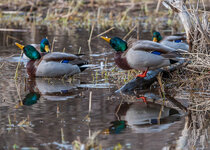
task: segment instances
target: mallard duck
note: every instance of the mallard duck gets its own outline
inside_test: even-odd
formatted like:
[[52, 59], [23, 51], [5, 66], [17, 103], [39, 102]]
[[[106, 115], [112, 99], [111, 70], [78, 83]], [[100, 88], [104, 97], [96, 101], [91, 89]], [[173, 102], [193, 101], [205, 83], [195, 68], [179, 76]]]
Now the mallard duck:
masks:
[[[50, 52], [50, 42], [47, 40], [49, 39], [43, 38], [40, 43], [41, 44], [29, 44], [37, 49], [35, 50], [39, 50], [37, 51], [41, 53], [46, 53]], [[23, 56], [24, 59], [29, 59], [24, 53]]]
[[60, 77], [65, 75], [67, 76], [71, 76], [75, 74], [79, 73], [86, 69], [88, 67], [82, 66], [88, 63], [86, 62], [88, 61], [83, 60], [78, 56], [71, 54], [58, 52], [46, 53], [39, 53], [33, 46], [29, 45], [24, 46], [20, 44], [16, 43], [15, 43], [20, 49], [24, 51], [24, 53], [30, 60], [27, 64], [26, 66], [28, 75], [31, 77]]
[[38, 52], [50, 52], [50, 46], [51, 48], [49, 40], [45, 38], [43, 38], [40, 43], [41, 44], [29, 44], [33, 46], [38, 50], [40, 51]]
[[176, 50], [158, 43], [146, 40], [139, 40], [131, 39], [127, 42], [123, 40], [118, 37], [109, 38], [101, 36], [102, 40], [103, 39], [110, 44], [112, 48], [116, 51], [115, 54], [114, 58], [115, 62], [119, 68], [126, 70], [134, 69], [143, 71], [143, 73], [138, 75], [137, 77], [145, 77], [149, 69], [152, 70], [162, 67], [170, 65], [177, 62], [178, 61], [174, 60], [169, 58], [174, 58], [177, 56], [173, 54]]
[[162, 38], [161, 34], [158, 32], [154, 32], [153, 35], [153, 42], [157, 42], [172, 48], [177, 49], [181, 49], [187, 51], [189, 50], [189, 45], [187, 43], [183, 42], [182, 41], [182, 40], [186, 40], [186, 37], [185, 36], [180, 34], [174, 35], [169, 36]]

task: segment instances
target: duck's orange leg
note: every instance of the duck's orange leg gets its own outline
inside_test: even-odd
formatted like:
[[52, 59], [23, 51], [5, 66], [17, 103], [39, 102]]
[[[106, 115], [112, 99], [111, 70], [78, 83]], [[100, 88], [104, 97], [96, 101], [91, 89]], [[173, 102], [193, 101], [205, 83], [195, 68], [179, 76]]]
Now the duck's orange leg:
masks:
[[144, 103], [148, 104], [147, 103], [146, 97], [142, 96], [141, 97], [137, 97], [137, 99], [142, 99]]
[[148, 69], [145, 71], [142, 72], [144, 73], [137, 75], [137, 77], [141, 77], [142, 78], [146, 77], [148, 70]]

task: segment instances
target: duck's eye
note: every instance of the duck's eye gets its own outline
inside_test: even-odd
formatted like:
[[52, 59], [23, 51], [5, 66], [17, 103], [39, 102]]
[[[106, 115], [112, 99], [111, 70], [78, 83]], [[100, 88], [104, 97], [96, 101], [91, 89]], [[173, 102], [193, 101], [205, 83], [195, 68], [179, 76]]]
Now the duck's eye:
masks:
[[111, 46], [114, 47], [117, 45], [115, 43], [111, 43]]

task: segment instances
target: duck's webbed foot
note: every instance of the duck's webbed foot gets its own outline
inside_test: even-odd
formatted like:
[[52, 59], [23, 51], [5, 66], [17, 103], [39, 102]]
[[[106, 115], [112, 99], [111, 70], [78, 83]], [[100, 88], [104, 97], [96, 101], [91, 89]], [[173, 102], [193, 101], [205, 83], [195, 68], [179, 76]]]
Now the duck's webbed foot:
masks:
[[142, 99], [145, 104], [147, 104], [147, 101], [145, 96], [140, 96], [142, 97], [137, 97], [137, 99]]
[[142, 78], [146, 77], [148, 70], [148, 68], [145, 72], [144, 70], [143, 73], [136, 76]]

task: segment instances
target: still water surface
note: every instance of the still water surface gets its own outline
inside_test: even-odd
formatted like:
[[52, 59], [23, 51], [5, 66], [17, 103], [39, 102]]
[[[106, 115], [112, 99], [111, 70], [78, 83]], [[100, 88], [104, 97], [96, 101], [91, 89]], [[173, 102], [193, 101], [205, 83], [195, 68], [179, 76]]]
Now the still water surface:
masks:
[[[186, 118], [183, 111], [177, 108], [173, 109], [165, 107], [162, 113], [162, 119], [157, 120], [161, 107], [161, 102], [157, 103], [152, 103], [151, 96], [155, 99], [160, 99], [157, 91], [150, 91], [143, 94], [150, 95], [147, 104], [141, 101], [132, 101], [133, 97], [113, 94], [120, 87], [115, 84], [113, 80], [106, 80], [99, 75], [104, 71], [114, 67], [113, 56], [113, 52], [110, 47], [99, 38], [95, 38], [91, 43], [91, 51], [88, 47], [87, 40], [90, 34], [87, 30], [74, 28], [66, 30], [60, 29], [49, 29], [44, 26], [34, 26], [26, 32], [0, 32], [0, 67], [0, 103], [0, 145], [1, 149], [27, 149], [31, 148], [38, 149], [72, 149], [72, 142], [78, 138], [84, 143], [90, 135], [97, 131], [103, 131], [98, 137], [99, 142], [104, 149], [113, 149], [119, 142], [123, 149], [152, 149], [156, 150], [170, 147], [174, 145], [182, 144], [179, 140], [183, 135], [183, 131], [185, 130]], [[19, 69], [17, 83], [14, 78], [16, 67], [19, 61], [20, 51], [13, 43], [17, 41], [25, 44], [38, 43], [47, 36], [50, 42], [54, 41], [54, 51], [62, 51], [65, 47], [65, 52], [77, 54], [81, 46], [81, 53], [85, 54], [84, 59], [88, 60], [91, 67], [80, 74], [75, 76], [72, 80], [50, 79], [38, 78], [34, 80], [27, 78], [23, 60]], [[92, 108], [90, 116], [90, 122], [86, 117], [88, 113], [89, 105], [89, 95], [92, 91]], [[120, 31], [116, 35], [122, 37], [127, 33]], [[150, 39], [150, 33], [143, 33], [147, 36], [143, 39]], [[95, 30], [93, 35], [97, 35], [101, 32]], [[23, 106], [20, 105], [20, 98], [23, 102]], [[112, 36], [114, 32], [107, 34]], [[168, 106], [176, 106], [172, 104]], [[96, 80], [96, 73], [98, 75]]]

